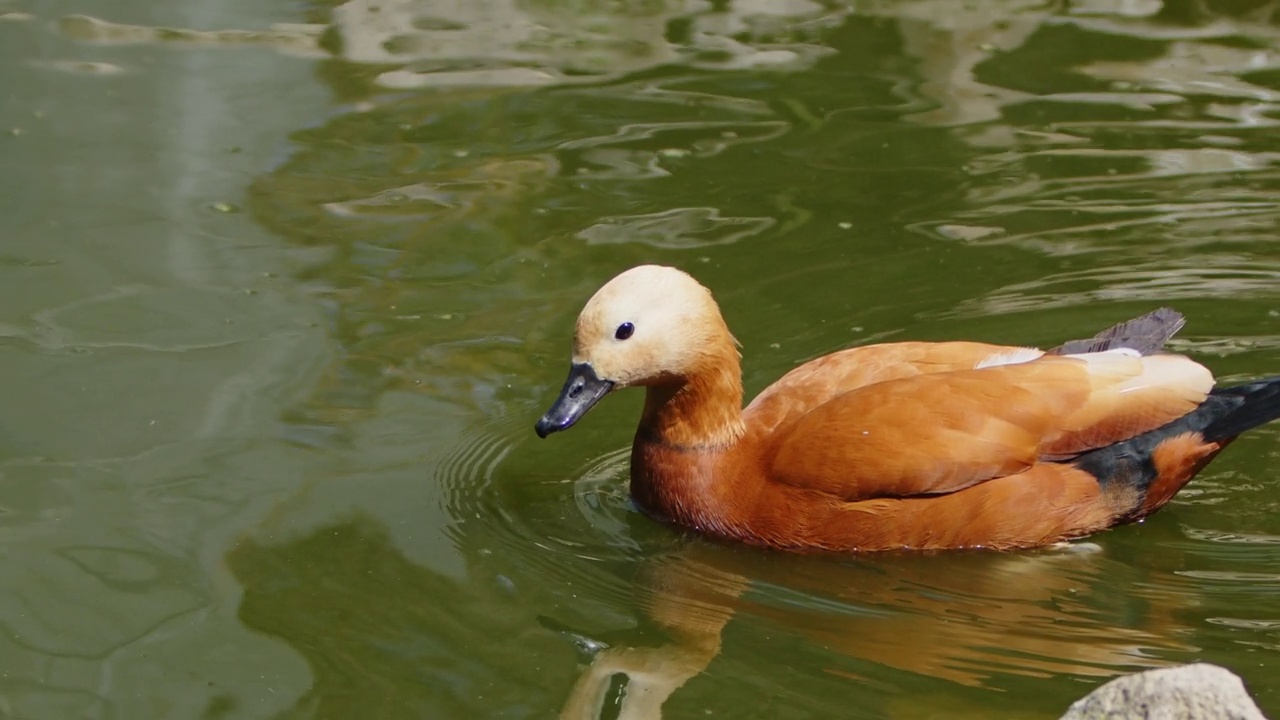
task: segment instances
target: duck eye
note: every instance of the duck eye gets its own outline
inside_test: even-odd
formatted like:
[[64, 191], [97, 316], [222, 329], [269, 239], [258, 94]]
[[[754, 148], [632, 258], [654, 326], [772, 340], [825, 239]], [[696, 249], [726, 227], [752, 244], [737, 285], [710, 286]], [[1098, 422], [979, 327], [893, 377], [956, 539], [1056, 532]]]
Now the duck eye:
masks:
[[615, 333], [615, 338], [619, 340], [625, 340], [631, 337], [634, 332], [634, 325], [630, 322], [625, 322], [619, 325]]

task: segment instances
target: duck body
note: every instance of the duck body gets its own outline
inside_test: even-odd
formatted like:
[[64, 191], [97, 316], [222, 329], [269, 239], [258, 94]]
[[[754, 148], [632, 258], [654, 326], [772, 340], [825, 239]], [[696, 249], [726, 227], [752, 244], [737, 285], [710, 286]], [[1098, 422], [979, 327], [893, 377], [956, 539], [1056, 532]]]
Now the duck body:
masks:
[[713, 536], [786, 550], [839, 551], [1031, 547], [1081, 537], [1121, 523], [1139, 520], [1162, 506], [1240, 431], [1280, 416], [1280, 379], [1216, 391], [1209, 371], [1188, 358], [1157, 352], [1183, 319], [1166, 309], [1051, 351], [968, 342], [904, 342], [852, 348], [809, 361], [783, 376], [744, 408], [738, 348], [708, 291], [679, 270], [646, 265], [623, 273], [596, 293], [578, 320], [572, 369], [560, 397], [536, 427], [541, 436], [567, 428], [610, 390], [638, 384], [648, 390], [631, 457], [631, 493], [638, 506], [652, 517]]

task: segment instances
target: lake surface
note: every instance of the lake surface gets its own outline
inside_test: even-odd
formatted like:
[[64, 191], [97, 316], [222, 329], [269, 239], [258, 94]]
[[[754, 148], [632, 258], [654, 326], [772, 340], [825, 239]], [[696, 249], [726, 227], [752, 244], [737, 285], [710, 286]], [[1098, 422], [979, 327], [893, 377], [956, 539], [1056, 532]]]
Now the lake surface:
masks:
[[371, 0], [335, 2], [0, 0], [0, 717], [23, 718], [589, 718], [703, 718], [1053, 718], [1089, 689], [1122, 672], [1201, 660], [1240, 673], [1266, 713], [1280, 717], [1280, 425], [1241, 438], [1159, 515], [1062, 551], [803, 558], [709, 543], [648, 521], [626, 499], [626, 463], [640, 393], [612, 396], [571, 432], [539, 442], [531, 425], [560, 390], [575, 314], [598, 285], [631, 264], [679, 265], [713, 289], [743, 349], [749, 395], [801, 361], [841, 347], [884, 340], [960, 338], [1048, 346], [1167, 304], [1190, 320], [1175, 345], [1230, 383], [1280, 373], [1280, 22], [1265, 2], [1125, 0], [958, 2]]

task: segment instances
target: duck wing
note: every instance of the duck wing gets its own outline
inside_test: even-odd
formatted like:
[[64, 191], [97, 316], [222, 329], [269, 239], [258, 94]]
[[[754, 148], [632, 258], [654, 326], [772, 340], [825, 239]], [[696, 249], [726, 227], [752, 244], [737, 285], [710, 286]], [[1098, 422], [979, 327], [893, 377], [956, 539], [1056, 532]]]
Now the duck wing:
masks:
[[974, 342], [916, 342], [912, 341], [861, 346], [829, 354], [809, 361], [793, 369], [759, 394], [744, 411], [744, 417], [750, 425], [769, 430], [796, 419], [846, 393], [876, 383], [934, 373], [970, 369], [989, 358], [1025, 351], [1039, 356], [1040, 351]]
[[871, 384], [839, 395], [773, 431], [766, 452], [771, 478], [782, 483], [835, 496], [848, 501], [935, 495], [957, 491], [992, 479], [1017, 474], [1042, 461], [1062, 460], [1128, 439], [1188, 414], [1204, 401], [1213, 384], [1211, 373], [1190, 359], [1174, 355], [1140, 356], [1135, 350], [1114, 350], [1100, 353], [1042, 357], [1029, 361], [971, 369], [929, 373]]

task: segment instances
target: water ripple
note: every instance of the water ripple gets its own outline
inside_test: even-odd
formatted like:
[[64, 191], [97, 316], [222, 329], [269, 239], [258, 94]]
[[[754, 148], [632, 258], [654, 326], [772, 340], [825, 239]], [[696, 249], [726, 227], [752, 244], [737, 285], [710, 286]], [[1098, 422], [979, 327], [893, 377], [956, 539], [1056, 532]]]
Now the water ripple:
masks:
[[1165, 303], [1182, 299], [1219, 298], [1280, 298], [1280, 263], [1233, 255], [1202, 254], [1185, 260], [1161, 259], [1128, 265], [1049, 274], [1036, 280], [1011, 284], [989, 292], [983, 297], [961, 303], [943, 314], [949, 317], [970, 317], [1085, 305], [1098, 302], [1148, 301], [1155, 296]]
[[590, 244], [638, 243], [666, 249], [686, 249], [729, 244], [765, 232], [777, 222], [770, 217], [721, 217], [717, 209], [708, 207], [676, 208], [675, 209], [640, 215], [607, 217], [580, 232], [576, 235]]
[[625, 565], [639, 557], [642, 549], [631, 534], [630, 521], [638, 516], [628, 500], [625, 480], [629, 448], [608, 453], [561, 478], [527, 477], [511, 453], [531, 432], [527, 418], [505, 418], [492, 421], [465, 433], [438, 466], [434, 480], [444, 487], [448, 515], [458, 520], [451, 533], [462, 547], [480, 548], [481, 555], [505, 558], [503, 578], [539, 577], [539, 584], [557, 594], [580, 599], [582, 606], [573, 612], [630, 605], [631, 585]]

